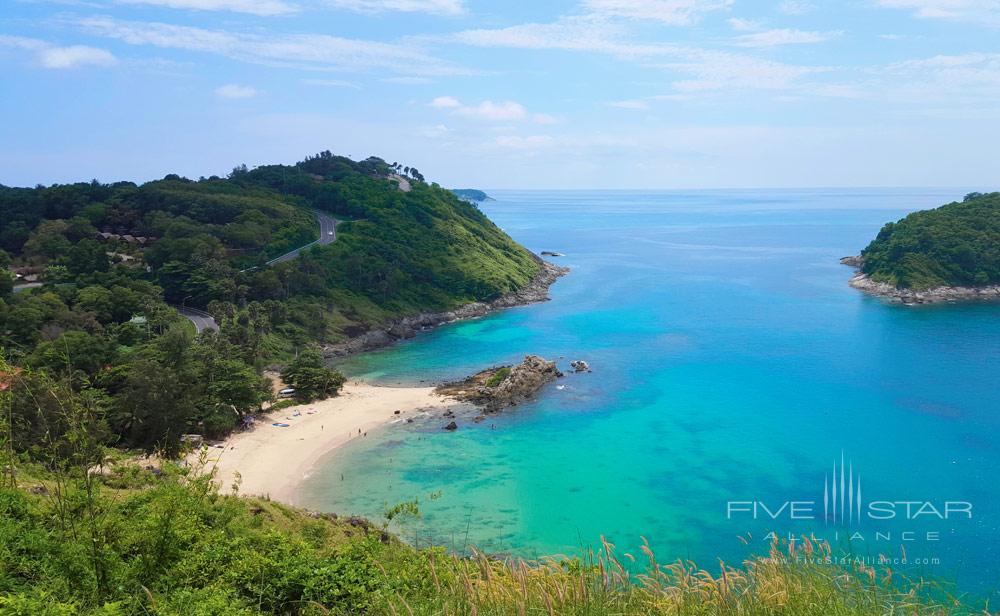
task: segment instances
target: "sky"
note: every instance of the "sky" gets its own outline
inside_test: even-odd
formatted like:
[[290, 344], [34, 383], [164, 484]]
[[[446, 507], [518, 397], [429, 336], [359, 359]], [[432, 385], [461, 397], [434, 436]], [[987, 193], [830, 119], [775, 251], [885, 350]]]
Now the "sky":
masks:
[[0, 10], [0, 184], [29, 185], [77, 181], [147, 181], [173, 172], [192, 178], [226, 173], [238, 164], [291, 163], [324, 149], [358, 159], [373, 155], [417, 167], [428, 179], [449, 187], [502, 188], [630, 188], [634, 189], [881, 186], [956, 186], [988, 190], [1000, 187], [1000, 0], [778, 0], [524, 0], [2, 0]]

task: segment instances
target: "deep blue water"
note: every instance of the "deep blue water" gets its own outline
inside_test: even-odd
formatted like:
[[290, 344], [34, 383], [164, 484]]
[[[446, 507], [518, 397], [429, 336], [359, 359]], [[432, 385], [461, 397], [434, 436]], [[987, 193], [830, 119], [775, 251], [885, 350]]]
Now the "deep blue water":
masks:
[[[303, 489], [307, 505], [379, 518], [386, 505], [418, 497], [423, 516], [399, 528], [410, 540], [535, 556], [577, 552], [605, 537], [632, 553], [646, 536], [662, 561], [689, 557], [710, 568], [767, 550], [766, 532], [816, 534], [857, 555], [907, 555], [911, 574], [928, 573], [979, 593], [997, 590], [1000, 450], [996, 438], [1000, 422], [1000, 305], [898, 306], [864, 296], [846, 285], [852, 271], [837, 260], [860, 251], [885, 222], [962, 197], [962, 191], [933, 189], [882, 190], [821, 190], [657, 192], [497, 191], [483, 211], [529, 249], [564, 252], [558, 261], [573, 270], [552, 288], [552, 301], [442, 328], [389, 349], [353, 359], [343, 369], [386, 384], [451, 379], [530, 354], [589, 361], [594, 373], [567, 376], [535, 401], [477, 425], [465, 420], [455, 434], [440, 431], [441, 422], [389, 428], [336, 452]], [[872, 501], [970, 502], [973, 514], [940, 519], [928, 511], [908, 521], [900, 504], [894, 519], [836, 523], [823, 517], [824, 484], [843, 455], [861, 484], [864, 507]], [[753, 520], [741, 511], [726, 517], [730, 501], [758, 501], [774, 511], [787, 501], [812, 501], [815, 520]]]

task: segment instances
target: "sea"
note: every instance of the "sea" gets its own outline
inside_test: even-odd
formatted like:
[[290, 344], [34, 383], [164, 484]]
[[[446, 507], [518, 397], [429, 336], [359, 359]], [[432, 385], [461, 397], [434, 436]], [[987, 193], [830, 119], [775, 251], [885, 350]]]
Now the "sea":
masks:
[[[390, 506], [416, 500], [420, 516], [395, 517], [388, 526], [410, 543], [536, 559], [555, 555], [584, 556], [608, 541], [620, 555], [640, 556], [646, 543], [660, 562], [691, 561], [711, 571], [768, 553], [775, 538], [787, 555], [787, 541], [828, 540], [836, 556], [869, 563], [885, 557], [898, 576], [932, 577], [950, 592], [1000, 599], [1000, 480], [1000, 304], [902, 306], [864, 295], [846, 284], [854, 271], [838, 259], [859, 253], [887, 221], [962, 198], [963, 189], [837, 189], [798, 190], [556, 191], [495, 190], [481, 208], [499, 227], [531, 250], [564, 253], [552, 260], [572, 270], [551, 288], [552, 300], [438, 328], [385, 349], [339, 363], [347, 374], [383, 384], [428, 384], [461, 378], [489, 366], [519, 362], [528, 353], [555, 360], [566, 373], [532, 401], [477, 423], [463, 416], [455, 433], [441, 429], [447, 421], [436, 417], [387, 427], [355, 440], [328, 456], [302, 486], [301, 501], [309, 507], [383, 521]], [[572, 373], [568, 363], [581, 358], [593, 372]]]

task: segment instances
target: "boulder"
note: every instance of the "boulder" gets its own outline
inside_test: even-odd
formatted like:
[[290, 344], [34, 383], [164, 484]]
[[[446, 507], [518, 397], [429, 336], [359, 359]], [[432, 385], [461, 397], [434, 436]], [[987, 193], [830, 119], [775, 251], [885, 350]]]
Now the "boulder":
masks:
[[548, 383], [563, 376], [554, 363], [536, 355], [527, 355], [520, 365], [495, 367], [480, 372], [462, 381], [443, 385], [438, 388], [438, 393], [481, 406], [491, 412], [495, 412], [506, 406], [512, 406], [531, 398]]
[[571, 366], [576, 373], [585, 372], [590, 372], [592, 371], [589, 365], [586, 361], [582, 360], [576, 360], [571, 362]]

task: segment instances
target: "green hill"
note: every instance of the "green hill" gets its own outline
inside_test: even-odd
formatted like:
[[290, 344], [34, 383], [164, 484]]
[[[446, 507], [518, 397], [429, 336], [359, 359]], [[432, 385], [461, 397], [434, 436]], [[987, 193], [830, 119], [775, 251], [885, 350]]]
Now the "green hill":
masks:
[[[258, 409], [269, 394], [258, 374], [271, 361], [285, 362], [315, 343], [334, 343], [413, 313], [448, 310], [473, 301], [488, 301], [521, 288], [540, 272], [539, 260], [501, 231], [476, 208], [407, 167], [411, 190], [404, 192], [388, 176], [399, 170], [374, 157], [359, 162], [324, 152], [296, 164], [236, 168], [229, 176], [192, 180], [173, 175], [144, 184], [94, 182], [31, 188], [0, 188], [0, 263], [35, 283], [12, 290], [13, 276], [0, 269], [0, 354], [16, 366], [32, 368], [35, 379], [51, 379], [64, 389], [90, 393], [108, 441], [130, 446], [176, 448], [181, 433], [223, 434]], [[48, 427], [60, 432], [57, 404], [18, 408], [17, 419], [24, 428], [17, 447], [29, 450]], [[215, 318], [221, 331], [199, 337], [169, 304], [207, 309]], [[266, 261], [319, 238], [317, 211], [341, 221], [325, 243], [307, 248], [296, 258], [269, 266]], [[315, 374], [317, 382], [336, 383], [338, 379]]]
[[912, 213], [898, 222], [885, 224], [875, 239], [862, 251], [863, 262], [862, 271], [878, 282], [886, 282], [899, 288], [919, 290], [942, 286], [974, 287], [1000, 284], [1000, 192], [987, 194], [971, 193], [961, 202], [954, 202], [935, 209]]

